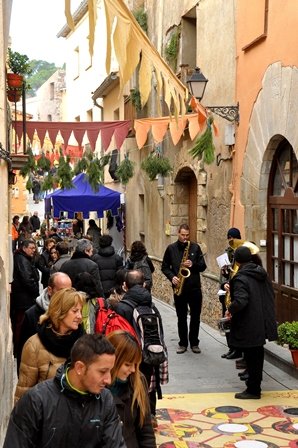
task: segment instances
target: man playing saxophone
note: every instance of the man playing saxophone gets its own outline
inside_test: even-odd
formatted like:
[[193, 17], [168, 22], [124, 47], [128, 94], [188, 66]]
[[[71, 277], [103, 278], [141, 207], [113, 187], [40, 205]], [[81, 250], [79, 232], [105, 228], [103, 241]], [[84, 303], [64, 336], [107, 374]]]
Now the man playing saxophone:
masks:
[[[178, 229], [178, 240], [168, 246], [164, 254], [161, 270], [171, 283], [173, 288], [175, 309], [178, 321], [178, 331], [179, 341], [176, 353], [181, 354], [187, 351], [188, 341], [193, 353], [200, 353], [199, 342], [199, 337], [200, 318], [202, 303], [202, 297], [200, 277], [200, 272], [205, 271], [206, 267], [205, 261], [200, 246], [196, 243], [189, 241], [190, 233], [188, 224], [181, 224]], [[187, 321], [188, 309], [190, 312], [190, 320], [189, 331]]]

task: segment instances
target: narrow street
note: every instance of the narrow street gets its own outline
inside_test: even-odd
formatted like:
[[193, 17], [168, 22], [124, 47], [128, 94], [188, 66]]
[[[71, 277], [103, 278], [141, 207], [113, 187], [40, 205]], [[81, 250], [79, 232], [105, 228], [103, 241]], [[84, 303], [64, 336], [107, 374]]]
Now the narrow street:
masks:
[[194, 354], [189, 350], [183, 354], [176, 354], [177, 341], [176, 318], [175, 309], [157, 300], [156, 304], [162, 316], [169, 357], [169, 372], [170, 382], [162, 387], [163, 399], [158, 401], [157, 417], [159, 424], [156, 433], [159, 448], [275, 448], [298, 447], [297, 424], [298, 415], [297, 400], [298, 396], [297, 385], [298, 372], [294, 377], [265, 360], [262, 387], [262, 396], [260, 400], [236, 400], [234, 394], [245, 389], [245, 383], [238, 378], [238, 373], [242, 370], [236, 370], [234, 360], [221, 359], [221, 354], [226, 352], [225, 338], [216, 330], [203, 323], [200, 332], [200, 342], [201, 354]]

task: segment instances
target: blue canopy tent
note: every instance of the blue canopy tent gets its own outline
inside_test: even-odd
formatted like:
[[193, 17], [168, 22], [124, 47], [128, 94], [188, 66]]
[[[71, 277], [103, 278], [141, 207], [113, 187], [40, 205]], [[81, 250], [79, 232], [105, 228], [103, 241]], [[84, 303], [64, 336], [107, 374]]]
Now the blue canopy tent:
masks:
[[81, 173], [73, 179], [73, 183], [74, 187], [70, 189], [59, 189], [50, 194], [47, 195], [45, 199], [45, 212], [49, 214], [53, 205], [53, 213], [55, 218], [59, 218], [63, 212], [68, 212], [68, 218], [73, 219], [76, 212], [82, 212], [84, 219], [89, 219], [89, 211], [96, 211], [99, 218], [103, 217], [103, 212], [109, 209], [114, 216], [118, 215], [118, 210], [120, 207], [120, 199], [121, 193], [108, 188], [104, 186], [100, 186], [97, 192], [92, 189], [85, 174]]

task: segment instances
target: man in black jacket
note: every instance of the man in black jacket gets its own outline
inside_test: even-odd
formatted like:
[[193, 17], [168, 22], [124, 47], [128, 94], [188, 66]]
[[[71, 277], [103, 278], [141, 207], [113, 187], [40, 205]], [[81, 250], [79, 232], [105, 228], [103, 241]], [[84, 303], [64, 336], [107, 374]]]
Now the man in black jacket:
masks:
[[236, 399], [259, 399], [261, 396], [261, 386], [264, 357], [264, 345], [267, 339], [270, 341], [277, 339], [277, 329], [274, 306], [274, 291], [270, 280], [264, 268], [252, 262], [252, 255], [250, 249], [244, 246], [240, 246], [235, 252], [234, 257], [235, 262], [239, 265], [239, 269], [230, 282], [231, 303], [226, 314], [231, 320], [230, 342], [233, 346], [243, 351], [247, 366], [248, 378], [247, 383], [247, 389], [243, 392], [234, 394]]
[[19, 343], [21, 325], [24, 317], [25, 311], [33, 305], [37, 296], [39, 295], [39, 273], [34, 263], [34, 259], [36, 252], [36, 243], [32, 240], [24, 240], [20, 248], [14, 253], [14, 260], [13, 281], [11, 285], [11, 297], [10, 312], [12, 325], [14, 348], [14, 354], [17, 355]]
[[115, 350], [112, 344], [100, 334], [86, 334], [77, 340], [72, 349], [70, 365], [67, 363], [59, 368], [55, 378], [39, 383], [28, 391], [18, 402], [11, 414], [3, 448], [37, 448], [41, 447], [54, 448], [64, 448], [68, 447], [77, 448], [85, 447], [92, 448], [126, 448], [123, 438], [121, 423], [110, 391], [105, 387], [111, 383], [111, 371], [115, 362]]
[[110, 235], [106, 234], [99, 237], [99, 243], [98, 252], [92, 256], [92, 260], [97, 263], [99, 269], [100, 275], [105, 297], [108, 298], [110, 293], [110, 290], [116, 286], [115, 276], [118, 270], [123, 267], [123, 259], [119, 255], [115, 253], [115, 249], [112, 245], [113, 239]]
[[126, 292], [122, 299], [114, 308], [116, 312], [122, 316], [134, 327], [134, 319], [133, 314], [134, 308], [142, 305], [152, 307], [152, 297], [150, 292], [145, 288], [144, 275], [142, 271], [136, 270], [127, 271], [125, 278], [124, 287]]
[[[168, 246], [164, 255], [161, 269], [164, 274], [171, 282], [174, 292], [174, 301], [178, 322], [178, 326], [179, 344], [176, 353], [181, 354], [187, 351], [188, 343], [188, 338], [191, 349], [194, 353], [200, 353], [199, 342], [199, 334], [200, 318], [202, 303], [202, 296], [200, 278], [200, 273], [206, 269], [204, 258], [200, 247], [197, 243], [191, 242], [187, 251], [187, 246], [190, 235], [189, 226], [186, 224], [181, 224], [178, 230], [178, 241]], [[189, 269], [190, 275], [185, 279], [181, 293], [177, 295], [174, 288], [178, 287], [181, 281], [179, 274], [180, 267]], [[188, 307], [190, 311], [190, 318], [189, 335], [187, 321]], [[186, 252], [186, 260], [183, 259]]]
[[87, 272], [91, 274], [95, 282], [97, 291], [98, 297], [104, 297], [104, 293], [97, 264], [91, 260], [93, 253], [93, 245], [89, 240], [85, 239], [80, 239], [77, 244], [75, 251], [70, 260], [64, 263], [59, 271], [66, 273], [71, 279], [73, 284], [75, 284], [77, 275], [83, 272]]

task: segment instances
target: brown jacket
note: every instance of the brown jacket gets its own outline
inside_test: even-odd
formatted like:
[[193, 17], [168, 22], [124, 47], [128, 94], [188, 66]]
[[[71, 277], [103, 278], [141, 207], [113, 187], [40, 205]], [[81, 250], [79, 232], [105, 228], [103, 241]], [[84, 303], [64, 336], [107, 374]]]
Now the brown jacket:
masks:
[[41, 342], [39, 337], [36, 333], [28, 339], [23, 348], [20, 367], [18, 383], [17, 384], [15, 394], [15, 401], [16, 403], [26, 391], [38, 383], [55, 376], [58, 367], [65, 362], [66, 358], [58, 357], [47, 351], [43, 344]]

